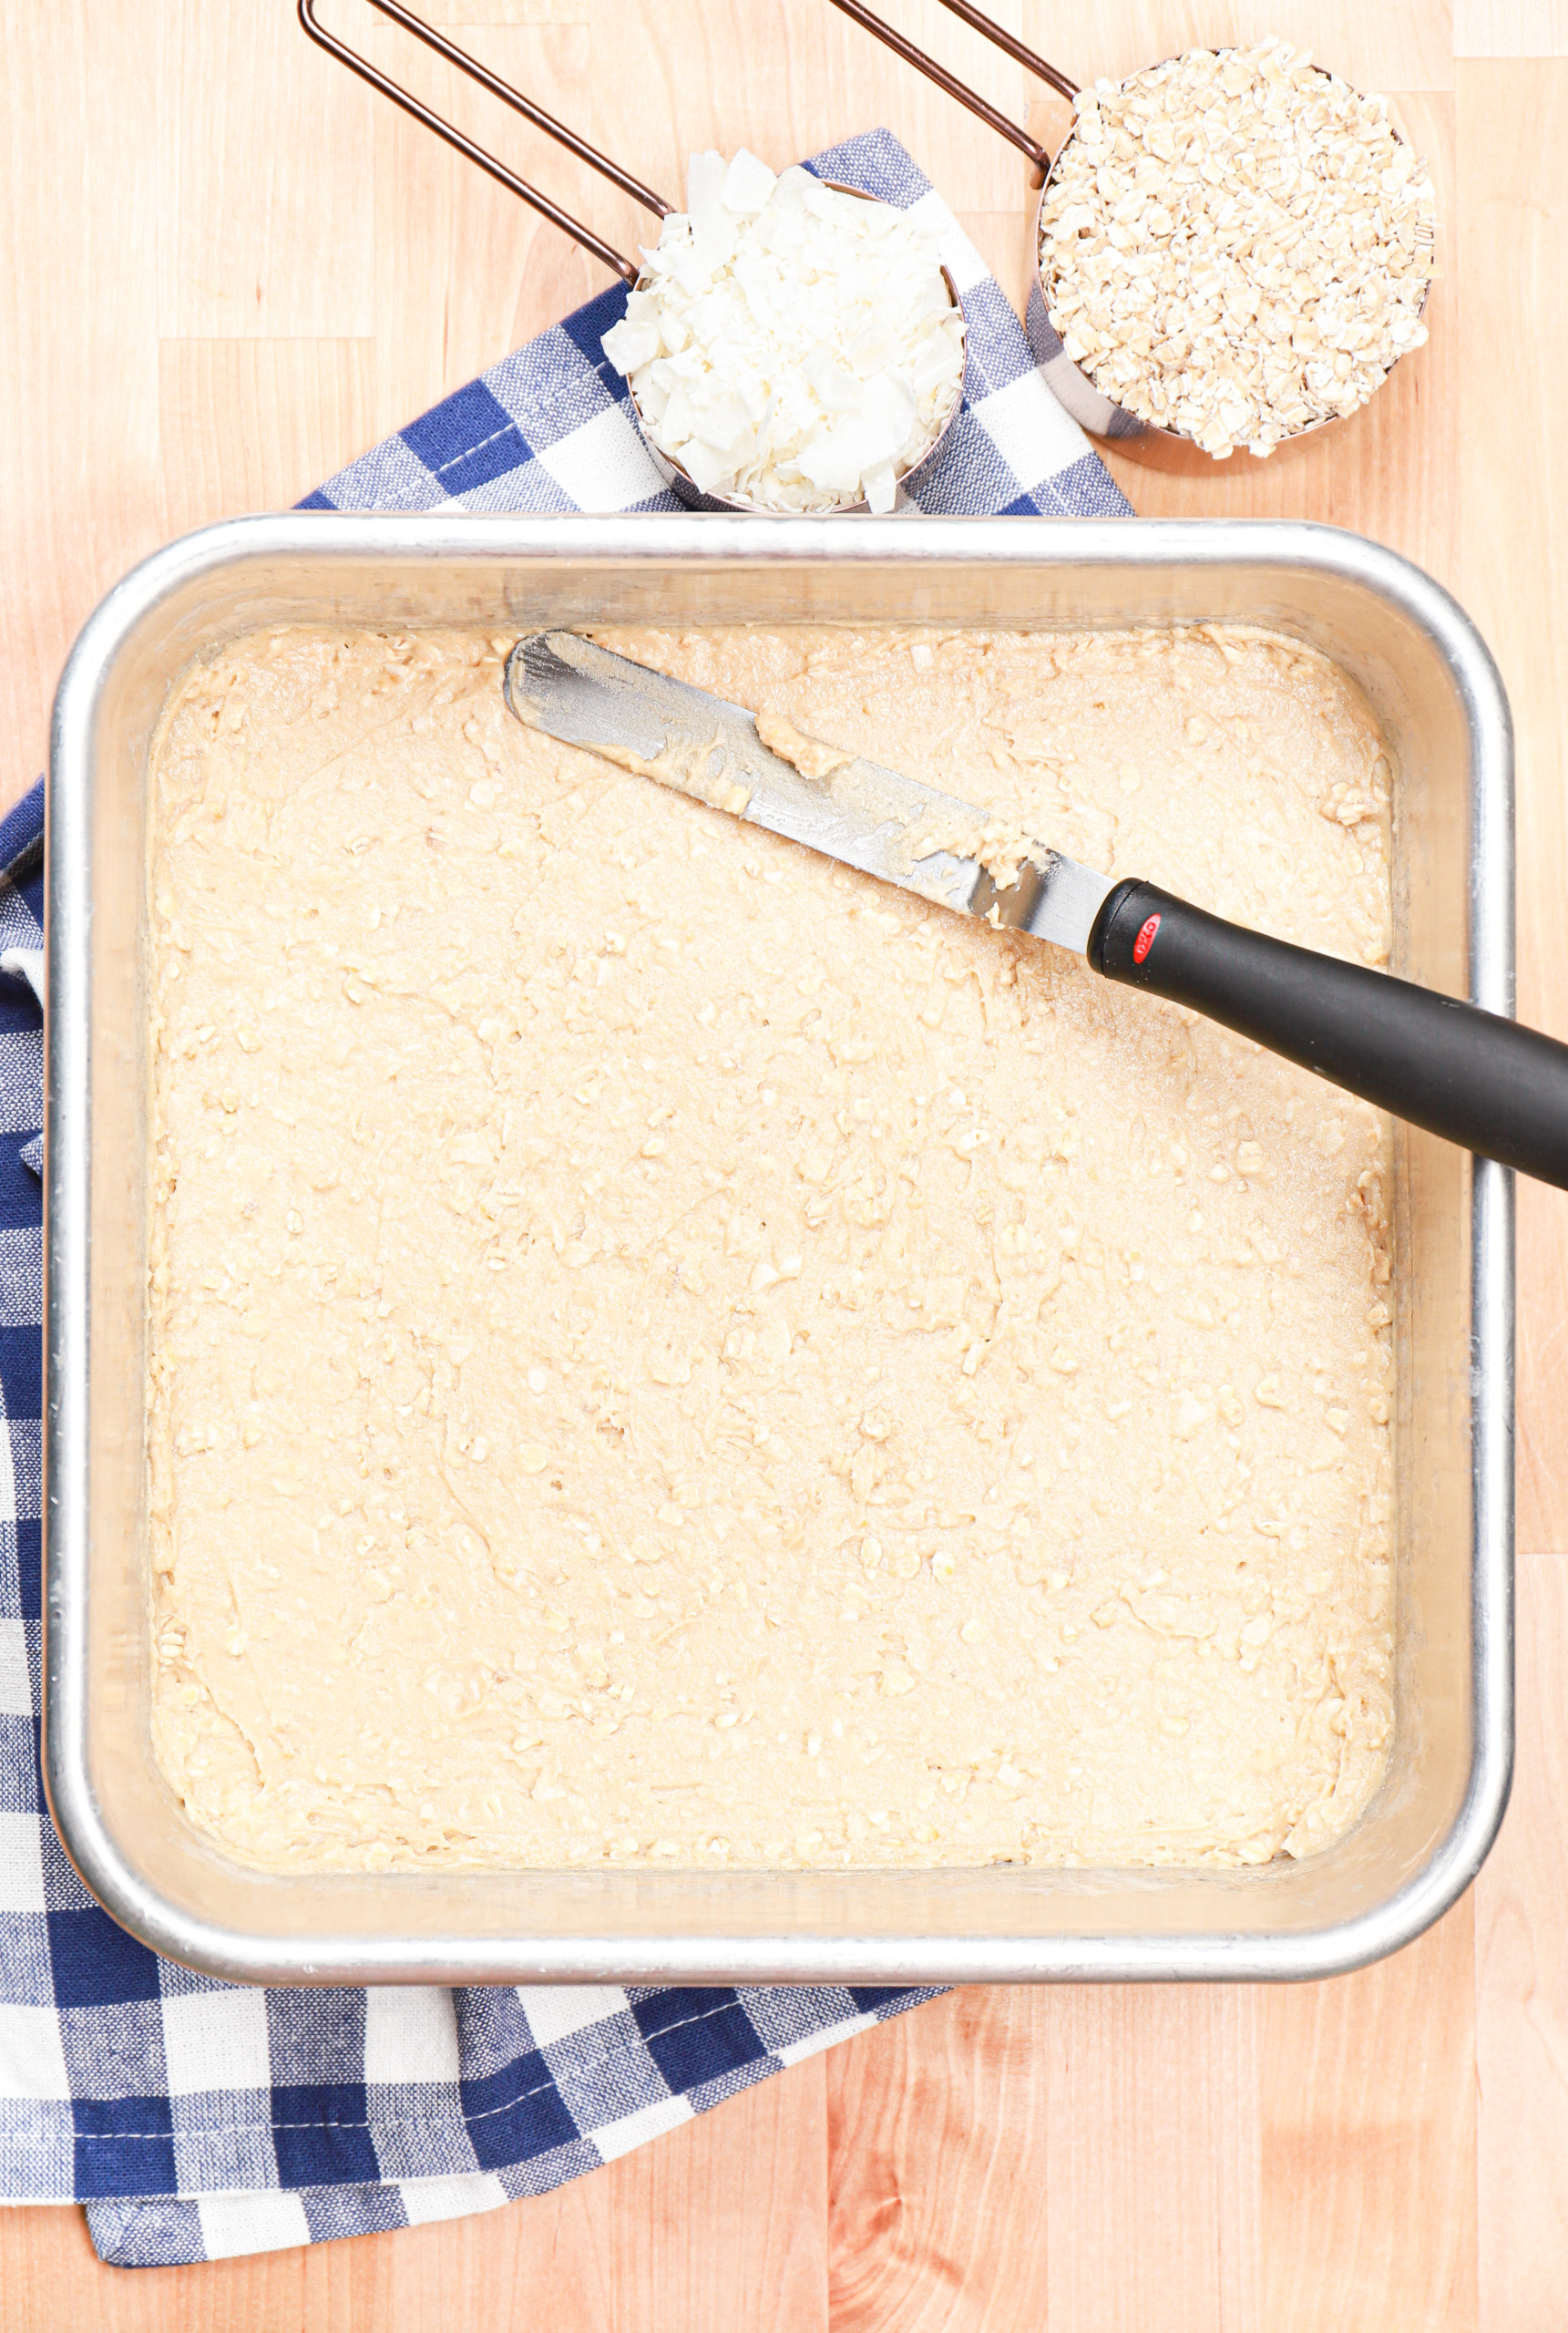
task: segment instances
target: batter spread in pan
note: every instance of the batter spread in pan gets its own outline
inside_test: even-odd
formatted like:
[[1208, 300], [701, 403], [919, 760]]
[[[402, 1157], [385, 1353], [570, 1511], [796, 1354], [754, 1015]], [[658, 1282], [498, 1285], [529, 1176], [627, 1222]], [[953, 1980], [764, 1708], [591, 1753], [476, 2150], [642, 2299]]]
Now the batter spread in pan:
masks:
[[[1099, 981], [1075, 960], [890, 890], [511, 719], [498, 684], [509, 637], [290, 630], [254, 633], [193, 667], [169, 705], [153, 755], [149, 1407], [157, 1745], [167, 1778], [202, 1830], [246, 1862], [294, 1867], [1246, 1863], [1318, 1849], [1354, 1821], [1380, 1776], [1390, 1721], [1389, 1132], [1375, 1112], [1196, 1018]], [[1077, 857], [1315, 946], [1379, 962], [1389, 946], [1389, 759], [1367, 705], [1319, 657], [1255, 632], [999, 634], [743, 629], [602, 633], [606, 644], [767, 714], [774, 731], [901, 768]]]

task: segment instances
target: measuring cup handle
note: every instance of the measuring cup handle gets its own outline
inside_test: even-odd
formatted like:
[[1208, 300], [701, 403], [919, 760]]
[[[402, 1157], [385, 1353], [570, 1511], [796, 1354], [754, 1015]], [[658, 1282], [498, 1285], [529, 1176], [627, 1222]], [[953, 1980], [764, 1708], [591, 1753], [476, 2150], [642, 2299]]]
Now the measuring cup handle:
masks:
[[1079, 95], [1078, 85], [973, 5], [971, 0], [941, 0], [941, 5], [1023, 67], [1025, 70], [1044, 82], [1070, 103]]
[[1095, 971], [1196, 1011], [1416, 1126], [1551, 1184], [1568, 1188], [1568, 1045], [1462, 1001], [1230, 923], [1146, 884], [1126, 880], [1108, 896], [1096, 920], [1087, 952]]
[[[480, 169], [630, 284], [639, 273], [638, 266], [523, 179], [329, 32], [315, 15], [315, 0], [298, 0], [298, 15], [303, 30], [321, 48]], [[395, 0], [370, 0], [378, 11], [605, 177], [661, 219], [671, 214], [671, 206], [547, 113]]]
[[[831, 0], [834, 5], [981, 119], [997, 133], [1021, 151], [1042, 178], [1050, 167], [1050, 156], [1022, 128], [876, 15], [861, 0]], [[944, 0], [958, 15], [1059, 87], [1072, 88], [1055, 71], [1011, 39], [970, 5], [955, 6], [955, 0]]]

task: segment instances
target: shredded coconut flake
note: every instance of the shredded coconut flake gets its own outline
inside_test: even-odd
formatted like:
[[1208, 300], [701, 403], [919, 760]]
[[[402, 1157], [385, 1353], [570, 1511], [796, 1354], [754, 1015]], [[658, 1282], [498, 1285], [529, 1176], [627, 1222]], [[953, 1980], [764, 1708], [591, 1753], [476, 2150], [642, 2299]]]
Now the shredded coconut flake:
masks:
[[874, 511], [893, 509], [897, 483], [927, 452], [958, 404], [964, 365], [964, 320], [941, 272], [938, 240], [925, 224], [886, 204], [832, 190], [797, 166], [778, 175], [743, 149], [729, 161], [714, 151], [694, 155], [689, 167], [687, 211], [667, 217], [622, 320], [603, 336], [604, 354], [628, 379], [648, 437], [705, 492], [784, 511], [829, 511], [866, 501]]
[[1069, 355], [1104, 394], [1147, 423], [1188, 436], [1218, 457], [1245, 443], [1255, 454], [1368, 401], [1399, 357], [1428, 338], [1419, 313], [1432, 273], [1435, 198], [1430, 172], [1389, 124], [1382, 98], [1362, 95], [1276, 38], [1246, 49], [1186, 52], [1119, 83], [1102, 82], [1078, 96], [1073, 134], [1058, 158], [1041, 214], [1040, 272], [1048, 311]]

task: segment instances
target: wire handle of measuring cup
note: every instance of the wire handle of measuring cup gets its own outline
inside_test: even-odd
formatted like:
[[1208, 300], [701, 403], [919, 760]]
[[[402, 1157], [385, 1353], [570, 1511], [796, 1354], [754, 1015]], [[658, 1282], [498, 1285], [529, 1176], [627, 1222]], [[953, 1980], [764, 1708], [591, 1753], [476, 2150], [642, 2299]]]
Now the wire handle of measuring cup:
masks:
[[[1051, 157], [1035, 139], [968, 86], [872, 11], [862, 0], [833, 0], [833, 5], [978, 117], [1026, 156], [1040, 185], [1050, 170]], [[941, 5], [1070, 101], [1077, 95], [1077, 85], [987, 16], [968, 0], [943, 0]]]
[[[640, 266], [591, 231], [326, 29], [316, 15], [316, 0], [298, 0], [298, 15], [303, 30], [323, 49], [549, 221], [630, 285], [639, 277]], [[661, 220], [671, 215], [673, 207], [402, 5], [400, 0], [370, 0], [373, 6], [459, 71], [488, 91]]]

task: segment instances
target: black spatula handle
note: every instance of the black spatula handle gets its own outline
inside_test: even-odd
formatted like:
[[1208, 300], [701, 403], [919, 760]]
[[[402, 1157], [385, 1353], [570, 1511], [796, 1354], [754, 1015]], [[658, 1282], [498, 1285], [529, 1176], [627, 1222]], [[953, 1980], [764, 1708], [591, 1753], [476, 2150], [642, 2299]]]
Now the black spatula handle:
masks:
[[1145, 883], [1130, 879], [1109, 894], [1090, 934], [1089, 961], [1103, 975], [1194, 1009], [1399, 1117], [1559, 1187], [1568, 1187], [1568, 1046], [1473, 1005], [1227, 922]]

